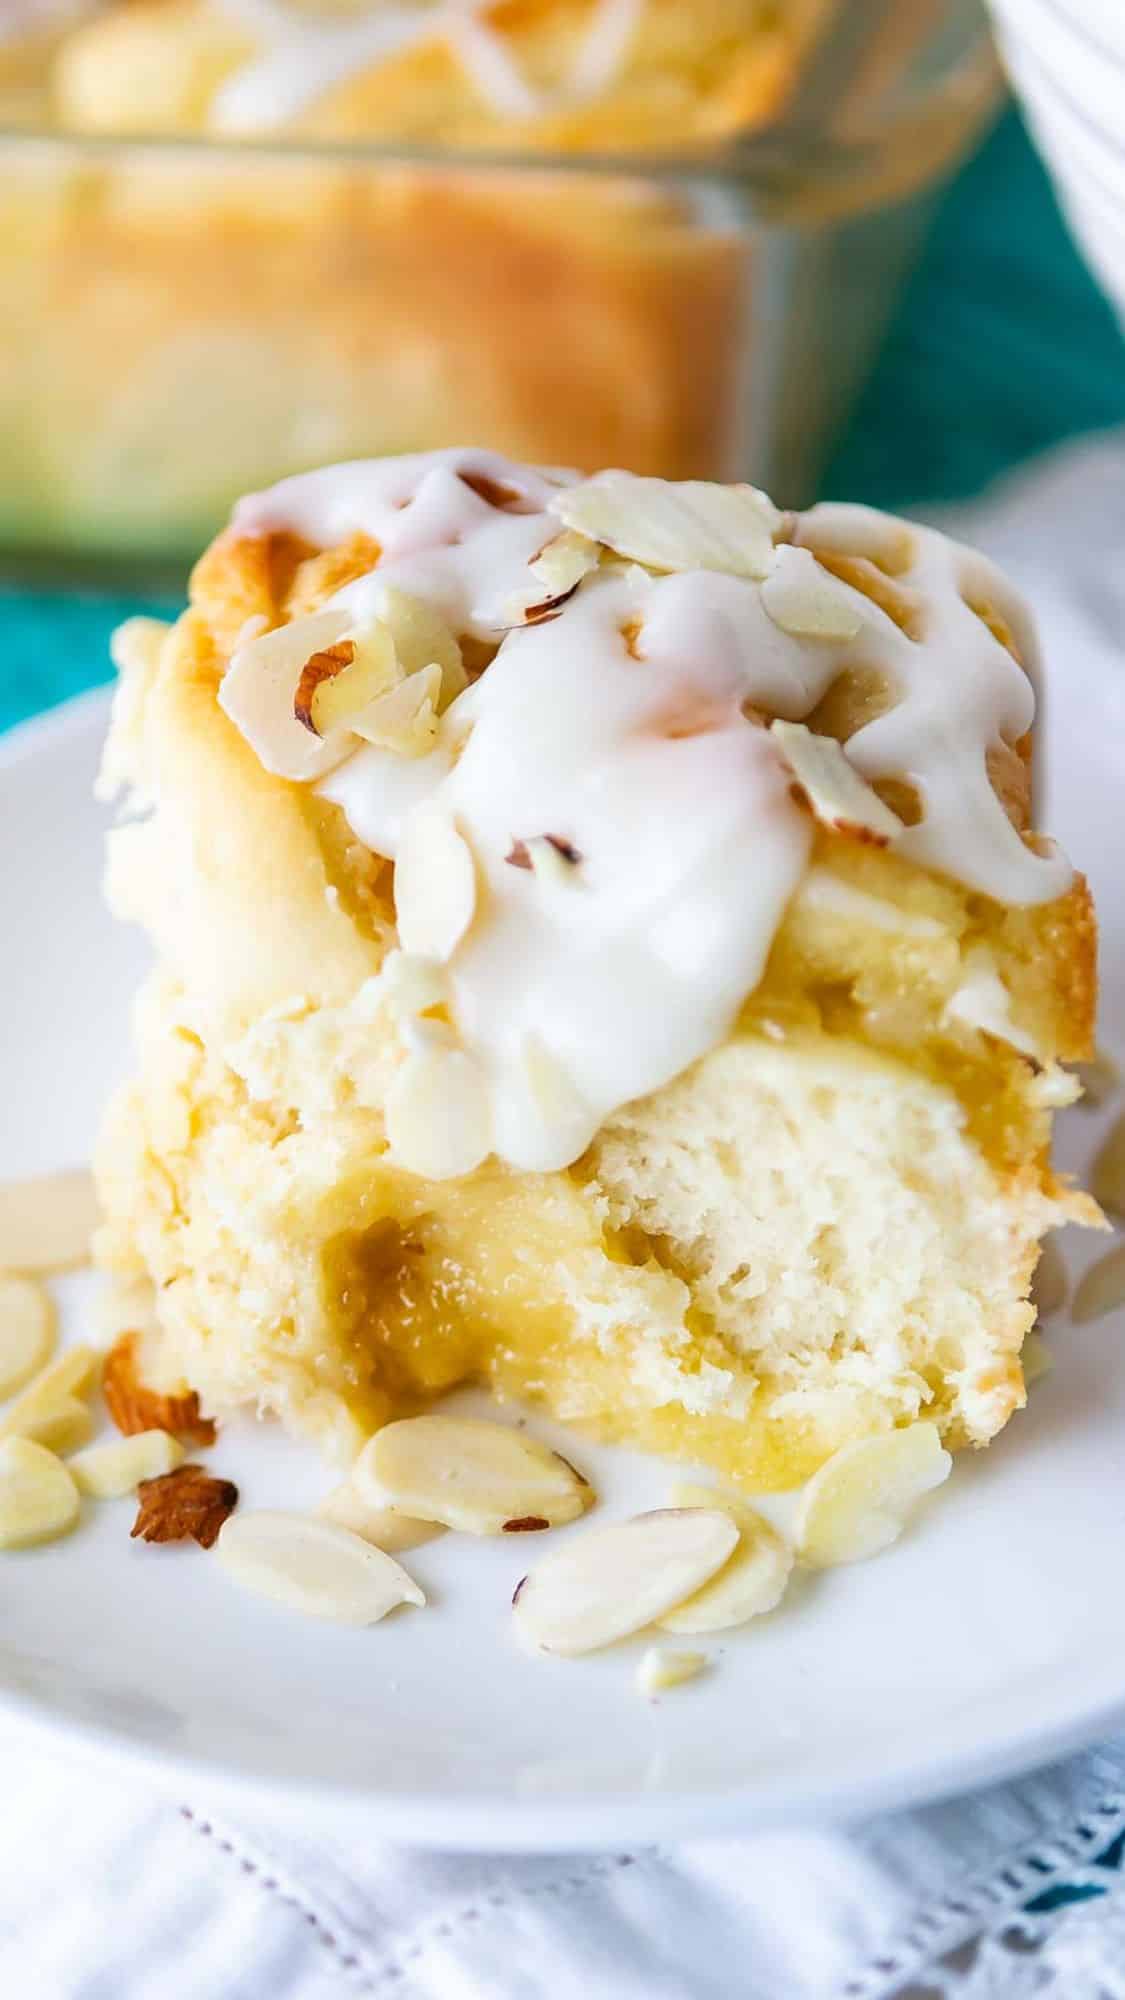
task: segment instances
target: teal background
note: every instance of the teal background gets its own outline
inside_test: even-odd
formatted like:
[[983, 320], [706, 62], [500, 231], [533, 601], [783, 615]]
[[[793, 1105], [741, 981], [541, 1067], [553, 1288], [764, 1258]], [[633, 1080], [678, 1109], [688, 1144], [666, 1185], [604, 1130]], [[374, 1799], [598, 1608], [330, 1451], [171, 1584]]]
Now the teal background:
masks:
[[[948, 191], [869, 384], [825, 477], [826, 492], [891, 508], [973, 494], [1014, 464], [1066, 437], [1125, 421], [1125, 340], [1077, 254], [1017, 113], [1008, 110]], [[0, 728], [109, 677], [108, 636], [121, 618], [141, 609], [175, 609], [119, 597], [0, 592]]]

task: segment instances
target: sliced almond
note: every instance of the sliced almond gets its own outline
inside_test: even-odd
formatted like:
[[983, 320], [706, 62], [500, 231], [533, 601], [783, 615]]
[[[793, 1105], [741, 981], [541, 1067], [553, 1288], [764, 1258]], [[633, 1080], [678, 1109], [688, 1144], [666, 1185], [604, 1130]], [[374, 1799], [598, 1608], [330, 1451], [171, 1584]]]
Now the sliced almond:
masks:
[[98, 1499], [122, 1497], [134, 1491], [141, 1481], [160, 1477], [183, 1463], [185, 1452], [179, 1441], [163, 1430], [155, 1430], [89, 1447], [68, 1459], [68, 1469], [82, 1493]]
[[385, 1106], [386, 1137], [394, 1160], [409, 1171], [434, 1180], [456, 1178], [478, 1167], [491, 1150], [491, 1115], [486, 1082], [475, 1061], [463, 1051], [434, 1044], [413, 1049], [398, 1067], [387, 1090]]
[[1073, 1069], [1082, 1086], [1083, 1094], [1080, 1102], [1085, 1108], [1100, 1109], [1113, 1098], [1121, 1088], [1122, 1079], [1120, 1067], [1109, 1051], [1099, 1046], [1090, 1061], [1076, 1064]]
[[393, 639], [396, 654], [403, 676], [409, 678], [434, 664], [441, 670], [440, 707], [442, 711], [469, 685], [461, 648], [453, 631], [429, 603], [387, 583], [383, 590], [381, 617]]
[[549, 542], [529, 566], [529, 574], [521, 587], [507, 602], [504, 608], [505, 619], [515, 626], [542, 623], [554, 616], [574, 594], [583, 578], [599, 567], [600, 555], [598, 544], [571, 530], [565, 530]]
[[513, 1601], [516, 1625], [522, 1639], [540, 1650], [572, 1656], [600, 1649], [653, 1623], [703, 1586], [722, 1567], [738, 1543], [738, 1529], [727, 1513], [714, 1509], [662, 1509], [589, 1532], [550, 1554], [518, 1585]]
[[402, 950], [443, 961], [448, 960], [471, 923], [476, 903], [476, 871], [472, 853], [448, 812], [429, 801], [407, 815], [395, 864], [394, 891], [396, 918]]
[[1096, 1156], [1091, 1173], [1091, 1190], [1101, 1207], [1120, 1219], [1125, 1219], [1125, 1113], [1115, 1122]]
[[1125, 1245], [1119, 1245], [1088, 1267], [1075, 1289], [1070, 1308], [1071, 1319], [1077, 1324], [1084, 1324], [1104, 1316], [1125, 1304]]
[[316, 1511], [318, 1516], [348, 1530], [388, 1553], [397, 1554], [422, 1545], [445, 1532], [442, 1524], [413, 1517], [391, 1507], [371, 1505], [350, 1480], [339, 1485], [319, 1502]]
[[768, 574], [774, 558], [773, 538], [783, 519], [766, 495], [748, 485], [727, 486], [698, 481], [670, 482], [609, 470], [553, 496], [548, 506], [564, 525], [632, 560], [659, 571], [713, 570], [760, 580]]
[[80, 1509], [79, 1490], [67, 1469], [51, 1451], [25, 1438], [14, 1437], [0, 1441], [0, 1548], [14, 1549], [51, 1540], [67, 1532], [76, 1522]]
[[898, 1538], [913, 1507], [923, 1495], [947, 1480], [953, 1462], [933, 1424], [921, 1422], [841, 1447], [816, 1473], [804, 1491], [795, 1524], [799, 1557], [807, 1566], [822, 1567], [863, 1560], [883, 1550]]
[[16, 1430], [7, 1433], [36, 1443], [55, 1454], [68, 1455], [86, 1444], [94, 1430], [93, 1418], [87, 1405], [74, 1396], [66, 1395], [51, 1403], [44, 1403], [26, 1414]]
[[733, 1628], [775, 1608], [784, 1594], [794, 1564], [791, 1548], [762, 1515], [740, 1502], [704, 1486], [682, 1482], [673, 1487], [672, 1504], [678, 1507], [720, 1508], [732, 1518], [739, 1532], [739, 1542], [723, 1569], [696, 1594], [657, 1620], [663, 1630], [685, 1635], [700, 1634]]
[[43, 1287], [30, 1277], [0, 1274], [0, 1398], [9, 1397], [24, 1386], [49, 1360], [54, 1340], [54, 1314], [51, 1299]]
[[358, 1627], [374, 1624], [400, 1604], [425, 1605], [425, 1596], [416, 1583], [392, 1557], [351, 1532], [327, 1521], [280, 1510], [235, 1514], [222, 1529], [216, 1546], [218, 1559], [237, 1584], [304, 1614]]
[[101, 1220], [92, 1177], [86, 1169], [77, 1169], [0, 1183], [0, 1269], [25, 1274], [47, 1274], [71, 1269], [89, 1262], [91, 1239]]
[[[101, 1368], [102, 1357], [92, 1347], [81, 1345], [67, 1349], [30, 1381], [20, 1394], [0, 1416], [0, 1438], [7, 1436], [39, 1437], [45, 1425], [49, 1431], [53, 1422], [59, 1432], [74, 1431], [76, 1427], [72, 1403], [80, 1410], [84, 1407], [78, 1400], [92, 1388]], [[85, 1442], [85, 1436], [76, 1436], [72, 1445], [63, 1445], [63, 1449], [75, 1448]]]
[[1040, 1321], [1062, 1310], [1067, 1298], [1069, 1285], [1067, 1269], [1059, 1246], [1049, 1238], [1041, 1244], [1039, 1260], [1032, 1280], [1031, 1294]]
[[218, 691], [218, 703], [249, 744], [267, 771], [293, 781], [310, 781], [324, 776], [356, 746], [345, 731], [321, 740], [293, 712], [297, 689], [308, 660], [343, 639], [352, 621], [342, 608], [317, 612], [266, 633], [253, 636], [236, 648]]
[[594, 1495], [587, 1481], [561, 1456], [512, 1426], [435, 1414], [395, 1421], [375, 1433], [357, 1459], [352, 1476], [358, 1491], [377, 1505], [392, 1505], [406, 1513], [468, 1534], [487, 1535], [543, 1529], [574, 1520], [592, 1504]]
[[834, 738], [817, 735], [802, 724], [778, 720], [771, 722], [770, 731], [801, 792], [818, 821], [834, 831], [882, 847], [903, 831], [903, 823], [850, 764], [843, 747]]
[[653, 1697], [699, 1676], [710, 1665], [706, 1653], [655, 1646], [646, 1650], [637, 1668], [636, 1681], [638, 1690], [647, 1697]]
[[354, 718], [402, 680], [392, 636], [386, 626], [374, 620], [361, 628], [350, 628], [345, 638], [313, 655], [303, 669], [294, 700], [296, 717], [321, 738], [330, 736], [335, 729], [349, 729]]
[[773, 563], [761, 589], [762, 604], [773, 623], [794, 637], [848, 642], [857, 636], [864, 622], [854, 596], [819, 564], [809, 550], [784, 545], [776, 550]]
[[404, 758], [422, 757], [434, 748], [438, 732], [438, 718], [443, 686], [442, 672], [438, 664], [428, 664], [349, 717], [348, 728], [373, 745], [385, 748]]

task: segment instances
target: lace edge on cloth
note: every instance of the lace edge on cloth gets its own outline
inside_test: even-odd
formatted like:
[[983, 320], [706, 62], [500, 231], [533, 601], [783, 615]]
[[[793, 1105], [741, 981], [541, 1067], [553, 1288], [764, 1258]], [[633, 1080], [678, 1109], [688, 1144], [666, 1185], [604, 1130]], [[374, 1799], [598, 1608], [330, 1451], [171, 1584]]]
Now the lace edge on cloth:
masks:
[[841, 1986], [838, 2000], [894, 2000], [906, 1983], [928, 1979], [939, 1993], [947, 1983], [936, 1963], [981, 1936], [1021, 1917], [1026, 1905], [1074, 1883], [1125, 1831], [1125, 1793], [1107, 1789], [1103, 1779], [1091, 1782], [1089, 1798], [1065, 1832], [1020, 1842], [978, 1882], [970, 1882], [920, 1908], [904, 1932]]

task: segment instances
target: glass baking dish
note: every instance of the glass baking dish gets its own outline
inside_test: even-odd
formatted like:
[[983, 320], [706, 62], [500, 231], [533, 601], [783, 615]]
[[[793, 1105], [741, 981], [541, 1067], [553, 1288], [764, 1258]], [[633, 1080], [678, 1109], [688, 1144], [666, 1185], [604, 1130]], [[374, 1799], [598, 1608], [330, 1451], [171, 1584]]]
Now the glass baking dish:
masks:
[[239, 494], [319, 462], [472, 441], [544, 463], [619, 464], [669, 477], [750, 477], [784, 504], [805, 504], [874, 348], [942, 177], [961, 156], [997, 99], [997, 71], [977, 0], [860, 0], [843, 11], [781, 119], [748, 140], [681, 154], [525, 155], [286, 140], [86, 137], [29, 125], [0, 130], [0, 558], [7, 573], [177, 580]]

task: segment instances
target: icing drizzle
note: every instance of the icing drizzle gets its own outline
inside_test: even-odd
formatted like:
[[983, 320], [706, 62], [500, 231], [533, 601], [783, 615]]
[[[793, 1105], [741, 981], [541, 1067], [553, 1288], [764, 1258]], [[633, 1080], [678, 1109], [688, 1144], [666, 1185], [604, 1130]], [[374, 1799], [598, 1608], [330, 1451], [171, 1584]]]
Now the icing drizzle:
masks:
[[[833, 578], [860, 626], [849, 640], [793, 637], [769, 616], [758, 580], [696, 567], [663, 574], [623, 562], [591, 571], [548, 621], [510, 630], [512, 597], [527, 586], [527, 565], [559, 529], [558, 510], [575, 476], [521, 467], [488, 452], [454, 450], [343, 466], [298, 477], [240, 503], [231, 523], [236, 536], [286, 529], [327, 547], [363, 531], [381, 546], [379, 565], [331, 600], [359, 627], [377, 616], [387, 583], [429, 602], [457, 632], [500, 644], [488, 670], [447, 708], [432, 753], [411, 760], [364, 744], [318, 784], [370, 848], [393, 859], [420, 814], [437, 814], [468, 844], [477, 878], [475, 910], [444, 968], [458, 1049], [478, 1065], [486, 1108], [474, 1157], [494, 1151], [521, 1169], [557, 1168], [576, 1158], [612, 1110], [664, 1084], [721, 1039], [760, 977], [780, 920], [807, 867], [813, 831], [774, 740], [747, 708], [794, 721], [807, 717], [842, 669], [872, 666], [889, 681], [894, 704], [850, 737], [845, 754], [864, 778], [903, 778], [917, 789], [923, 817], [894, 837], [894, 851], [1004, 902], [1031, 904], [1061, 895], [1071, 878], [1064, 856], [1030, 849], [1008, 821], [985, 770], [989, 746], [1017, 741], [1031, 726], [1036, 701], [1028, 675], [964, 600], [990, 602], [1034, 665], [1034, 634], [1022, 602], [992, 566], [935, 532], [859, 508], [821, 505], [790, 524], [793, 540], [857, 554], [909, 538], [908, 560], [894, 580], [915, 607], [910, 637], [866, 595]], [[528, 848], [547, 837], [551, 867], [527, 866]], [[509, 492], [506, 506], [481, 497], [491, 481]]]

